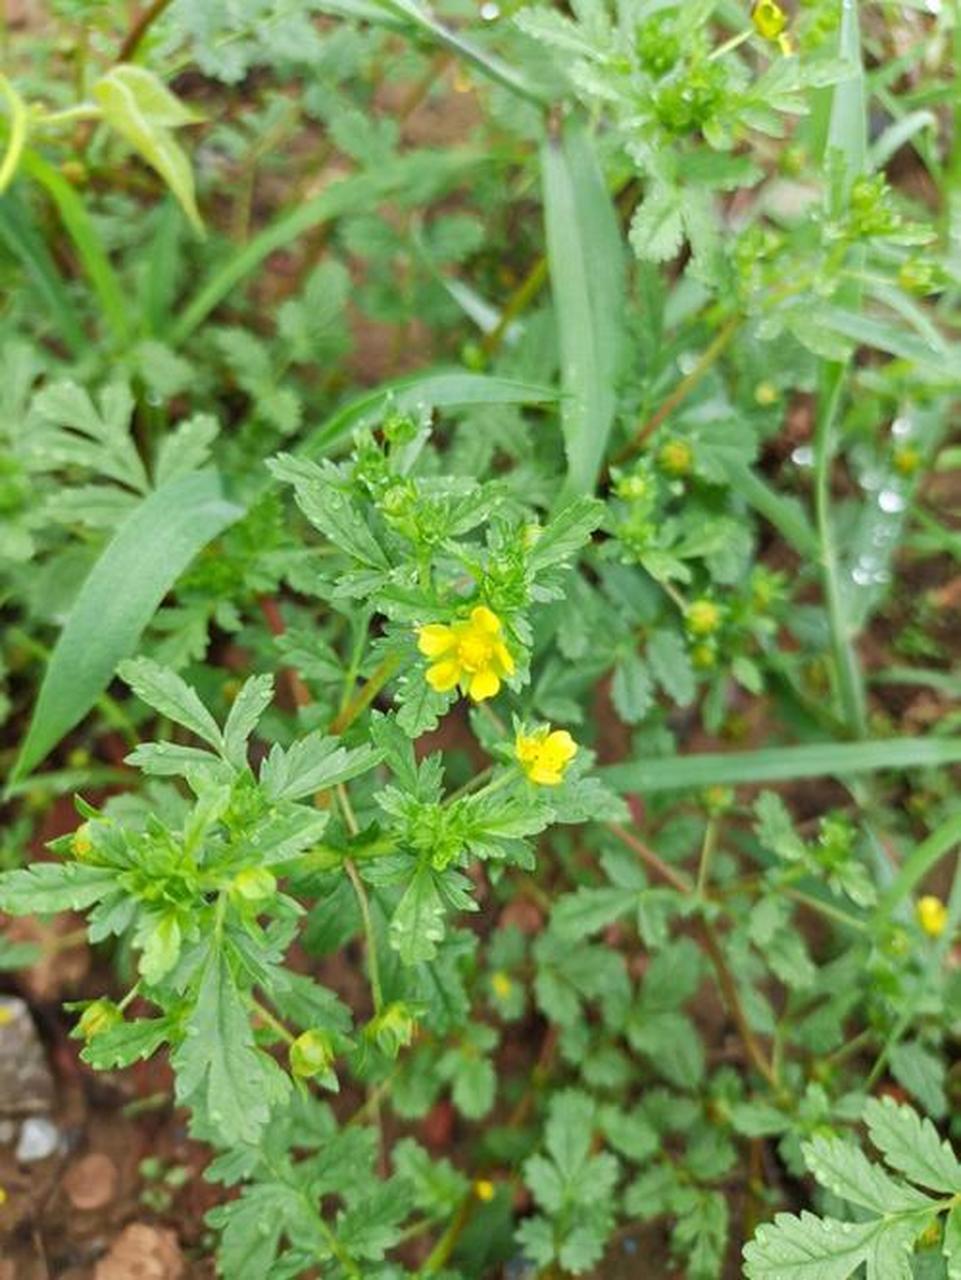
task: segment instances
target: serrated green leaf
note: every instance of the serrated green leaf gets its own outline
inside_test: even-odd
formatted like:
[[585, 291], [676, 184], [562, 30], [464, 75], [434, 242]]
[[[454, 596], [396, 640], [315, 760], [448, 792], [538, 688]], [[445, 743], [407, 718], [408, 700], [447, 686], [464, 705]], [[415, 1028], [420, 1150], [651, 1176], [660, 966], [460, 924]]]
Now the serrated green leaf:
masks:
[[645, 653], [649, 666], [657, 681], [672, 700], [681, 706], [687, 706], [693, 701], [695, 690], [693, 670], [684, 642], [677, 632], [662, 629], [654, 632], [648, 640]]
[[183, 726], [218, 750], [223, 748], [223, 738], [220, 728], [195, 691], [175, 672], [146, 657], [122, 662], [118, 667], [118, 674], [141, 700], [160, 714]]
[[298, 800], [352, 779], [376, 766], [383, 757], [383, 752], [366, 745], [351, 749], [343, 748], [338, 739], [317, 731], [295, 742], [286, 750], [275, 744], [261, 767], [260, 780], [268, 797], [273, 800]]
[[744, 1247], [745, 1280], [848, 1280], [862, 1265], [869, 1264], [869, 1277], [875, 1280], [910, 1274], [910, 1270], [879, 1272], [877, 1265], [878, 1256], [899, 1257], [907, 1264], [906, 1250], [921, 1228], [923, 1221], [915, 1218], [908, 1221], [876, 1219], [859, 1223], [843, 1222], [830, 1218], [819, 1218], [807, 1211], [798, 1216], [778, 1213], [772, 1224], [761, 1225], [754, 1239]]
[[258, 1141], [270, 1117], [271, 1104], [283, 1099], [290, 1082], [268, 1057], [255, 1048], [248, 1010], [221, 946], [214, 945], [206, 962], [183, 1040], [172, 1055], [178, 1100], [192, 1109], [205, 1132], [215, 1133], [223, 1145]]
[[223, 731], [223, 749], [226, 759], [237, 768], [243, 768], [246, 763], [247, 741], [273, 697], [274, 682], [272, 675], [252, 676], [245, 682], [231, 706]]
[[13, 915], [48, 914], [70, 909], [83, 910], [110, 892], [115, 886], [117, 872], [111, 869], [74, 863], [68, 864], [37, 862], [32, 867], [12, 870], [0, 875], [0, 909]]
[[416, 964], [433, 959], [437, 953], [437, 944], [444, 936], [444, 906], [431, 866], [423, 865], [417, 869], [395, 910], [390, 923], [390, 942], [405, 964]]
[[604, 513], [604, 504], [595, 499], [583, 497], [567, 504], [538, 534], [529, 552], [528, 559], [529, 566], [535, 573], [553, 565], [572, 559], [589, 540], [591, 533], [600, 526]]
[[119, 1023], [96, 1035], [87, 1043], [80, 1055], [83, 1060], [98, 1070], [130, 1066], [135, 1062], [149, 1058], [168, 1038], [170, 1031], [169, 1021], [165, 1018], [136, 1019]]
[[911, 1107], [898, 1104], [886, 1095], [883, 1099], [871, 1099], [866, 1103], [864, 1116], [872, 1142], [880, 1150], [888, 1164], [915, 1182], [930, 1189], [955, 1194], [961, 1193], [961, 1165], [948, 1142], [942, 1140], [931, 1121], [922, 1117]]
[[651, 677], [647, 666], [636, 652], [632, 650], [621, 656], [615, 668], [611, 688], [611, 696], [618, 715], [625, 724], [634, 725], [642, 721], [653, 703], [654, 693]]
[[947, 1114], [948, 1108], [945, 1093], [945, 1064], [941, 1056], [935, 1053], [919, 1040], [897, 1043], [889, 1050], [888, 1059], [892, 1073], [898, 1081], [922, 1106], [931, 1115], [940, 1119]]
[[854, 1143], [842, 1139], [817, 1136], [801, 1147], [807, 1167], [820, 1184], [844, 1200], [875, 1212], [879, 1215], [912, 1211], [934, 1205], [934, 1201], [915, 1188], [895, 1181], [878, 1165], [871, 1162]]

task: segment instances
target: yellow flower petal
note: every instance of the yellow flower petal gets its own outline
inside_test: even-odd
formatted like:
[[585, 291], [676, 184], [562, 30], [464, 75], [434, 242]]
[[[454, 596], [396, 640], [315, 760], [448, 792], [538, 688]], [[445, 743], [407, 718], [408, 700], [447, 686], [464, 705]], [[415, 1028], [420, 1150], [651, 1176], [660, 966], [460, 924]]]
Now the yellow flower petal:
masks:
[[496, 673], [489, 668], [477, 672], [471, 677], [469, 688], [470, 696], [476, 703], [495, 696], [499, 690], [501, 682]]
[[427, 624], [418, 629], [418, 647], [420, 652], [429, 658], [437, 657], [449, 651], [456, 643], [456, 638], [451, 628], [442, 624]]
[[544, 762], [537, 762], [530, 770], [528, 775], [533, 782], [539, 785], [548, 786], [559, 785], [562, 779], [559, 771]]
[[916, 913], [918, 921], [923, 931], [931, 937], [935, 938], [943, 934], [947, 924], [947, 909], [945, 905], [937, 896], [927, 895], [919, 899], [916, 905]]
[[577, 753], [577, 744], [566, 730], [552, 730], [545, 724], [528, 733], [519, 732], [515, 741], [515, 755], [528, 779], [537, 785], [554, 786], [561, 784], [567, 766]]
[[461, 677], [461, 667], [455, 659], [447, 659], [429, 667], [425, 677], [429, 685], [438, 692], [447, 692], [457, 685]]
[[494, 643], [493, 654], [494, 660], [499, 665], [502, 676], [512, 676], [516, 668], [514, 660], [504, 643], [498, 640]]
[[493, 635], [498, 633], [501, 629], [501, 622], [495, 613], [486, 606], [480, 605], [471, 610], [471, 623], [478, 629]]

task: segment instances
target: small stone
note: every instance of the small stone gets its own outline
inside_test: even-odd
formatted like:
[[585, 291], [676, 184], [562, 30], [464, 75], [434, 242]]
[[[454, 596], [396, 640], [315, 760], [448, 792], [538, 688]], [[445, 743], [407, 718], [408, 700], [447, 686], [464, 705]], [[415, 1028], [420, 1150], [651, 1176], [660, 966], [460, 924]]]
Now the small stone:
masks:
[[16, 1151], [16, 1159], [23, 1164], [43, 1160], [54, 1154], [60, 1143], [60, 1133], [56, 1126], [47, 1117], [28, 1117], [22, 1125]]
[[21, 999], [4, 996], [0, 998], [0, 1113], [7, 1116], [20, 1116], [47, 1111], [52, 1107], [54, 1093], [53, 1082], [47, 1063], [46, 1056], [27, 1004]]
[[133, 1223], [126, 1227], [115, 1240], [106, 1256], [97, 1263], [93, 1280], [180, 1280], [186, 1269], [175, 1234], [170, 1230], [141, 1223]]
[[89, 1211], [104, 1207], [112, 1201], [116, 1193], [118, 1181], [118, 1173], [115, 1163], [103, 1153], [91, 1153], [72, 1164], [63, 1178], [63, 1187], [71, 1203], [76, 1209]]

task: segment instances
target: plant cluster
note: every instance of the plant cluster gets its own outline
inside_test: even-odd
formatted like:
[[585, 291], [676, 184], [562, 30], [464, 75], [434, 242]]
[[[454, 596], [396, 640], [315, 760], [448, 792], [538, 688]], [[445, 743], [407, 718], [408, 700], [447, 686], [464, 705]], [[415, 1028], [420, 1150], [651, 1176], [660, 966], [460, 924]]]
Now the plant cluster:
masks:
[[[67, 1004], [81, 1062], [110, 1072], [162, 1054], [221, 1201], [206, 1217], [227, 1280], [605, 1275], [645, 1265], [699, 1279], [840, 1280], [961, 1276], [961, 1168], [944, 1136], [956, 1138], [961, 877], [944, 869], [961, 838], [952, 767], [961, 761], [949, 588], [928, 591], [960, 546], [937, 482], [959, 462], [949, 434], [958, 388], [961, 135], [958, 10], [810, 0], [799, 5], [635, 2], [426, 7], [417, 0], [159, 0], [124, 27], [119, 6], [56, 0], [35, 45], [8, 29], [0, 122], [0, 398], [0, 585], [7, 825], [0, 851], [0, 908], [8, 917], [77, 912], [116, 977]], [[162, 1217], [188, 1171], [148, 1157], [143, 1202]], [[58, 797], [73, 796], [78, 820], [31, 860], [29, 845]], [[912, 722], [890, 689], [925, 689], [936, 711]], [[0, 968], [29, 965], [37, 948], [0, 936]]]

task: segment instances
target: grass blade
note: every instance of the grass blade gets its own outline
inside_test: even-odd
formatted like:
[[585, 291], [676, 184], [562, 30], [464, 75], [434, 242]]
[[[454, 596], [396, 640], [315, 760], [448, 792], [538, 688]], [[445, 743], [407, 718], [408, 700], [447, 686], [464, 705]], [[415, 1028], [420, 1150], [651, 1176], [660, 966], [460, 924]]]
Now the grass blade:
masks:
[[104, 317], [118, 340], [122, 343], [129, 337], [130, 329], [124, 292], [84, 206], [71, 185], [50, 165], [34, 152], [27, 150], [22, 159], [22, 169], [45, 188], [56, 206], [62, 222], [73, 242], [81, 261], [97, 295]]
[[29, 772], [92, 707], [109, 682], [118, 663], [133, 652], [142, 633], [164, 597], [200, 550], [214, 537], [242, 514], [242, 509], [224, 498], [219, 475], [213, 469], [181, 475], [148, 495], [124, 521], [91, 570], [67, 618], [47, 667], [27, 736], [12, 774], [13, 784]]
[[70, 296], [42, 239], [35, 231], [23, 206], [12, 191], [0, 197], [0, 238], [14, 257], [18, 258], [45, 301], [63, 339], [74, 354], [80, 354], [87, 340]]
[[942, 858], [961, 842], [961, 814], [955, 814], [945, 821], [916, 846], [905, 860], [878, 904], [878, 915], [887, 915], [913, 891]]
[[505, 378], [453, 370], [438, 370], [392, 380], [351, 401], [311, 432], [296, 452], [302, 455], [314, 456], [323, 452], [355, 429], [377, 423], [390, 410], [402, 413], [428, 408], [461, 408], [477, 405], [510, 404], [546, 404], [558, 399], [556, 390]]
[[567, 496], [592, 492], [604, 457], [616, 405], [615, 387], [626, 343], [623, 327], [625, 305], [623, 244], [614, 207], [604, 182], [590, 137], [582, 125], [570, 124], [560, 137], [550, 136], [542, 148], [542, 174], [548, 262], [557, 323], [563, 393], [562, 422], [568, 465]]
[[879, 741], [811, 744], [752, 752], [714, 753], [633, 761], [601, 769], [603, 780], [620, 791], [644, 793], [696, 789], [714, 785], [760, 784], [823, 776], [844, 778], [877, 771], [936, 767], [961, 762], [961, 738], [919, 738], [905, 737]]
[[749, 466], [732, 460], [721, 460], [732, 488], [752, 507], [778, 530], [792, 547], [802, 556], [816, 557], [819, 549], [817, 537], [806, 517], [801, 504], [794, 499], [780, 494]]
[[867, 130], [867, 98], [862, 60], [857, 0], [842, 0], [842, 7], [838, 54], [850, 68], [849, 74], [834, 86], [826, 149], [829, 163], [832, 151], [843, 158], [843, 189], [834, 195], [846, 197], [855, 178], [868, 169]]
[[268, 256], [289, 244], [314, 227], [358, 209], [368, 210], [372, 204], [398, 190], [402, 190], [423, 176], [426, 161], [435, 180], [444, 173], [452, 175], [479, 162], [478, 152], [464, 150], [454, 150], [443, 154], [415, 152], [377, 170], [348, 177], [331, 185], [314, 198], [281, 215], [220, 267], [187, 306], [167, 337], [173, 346], [182, 344], [239, 283], [254, 272]]

